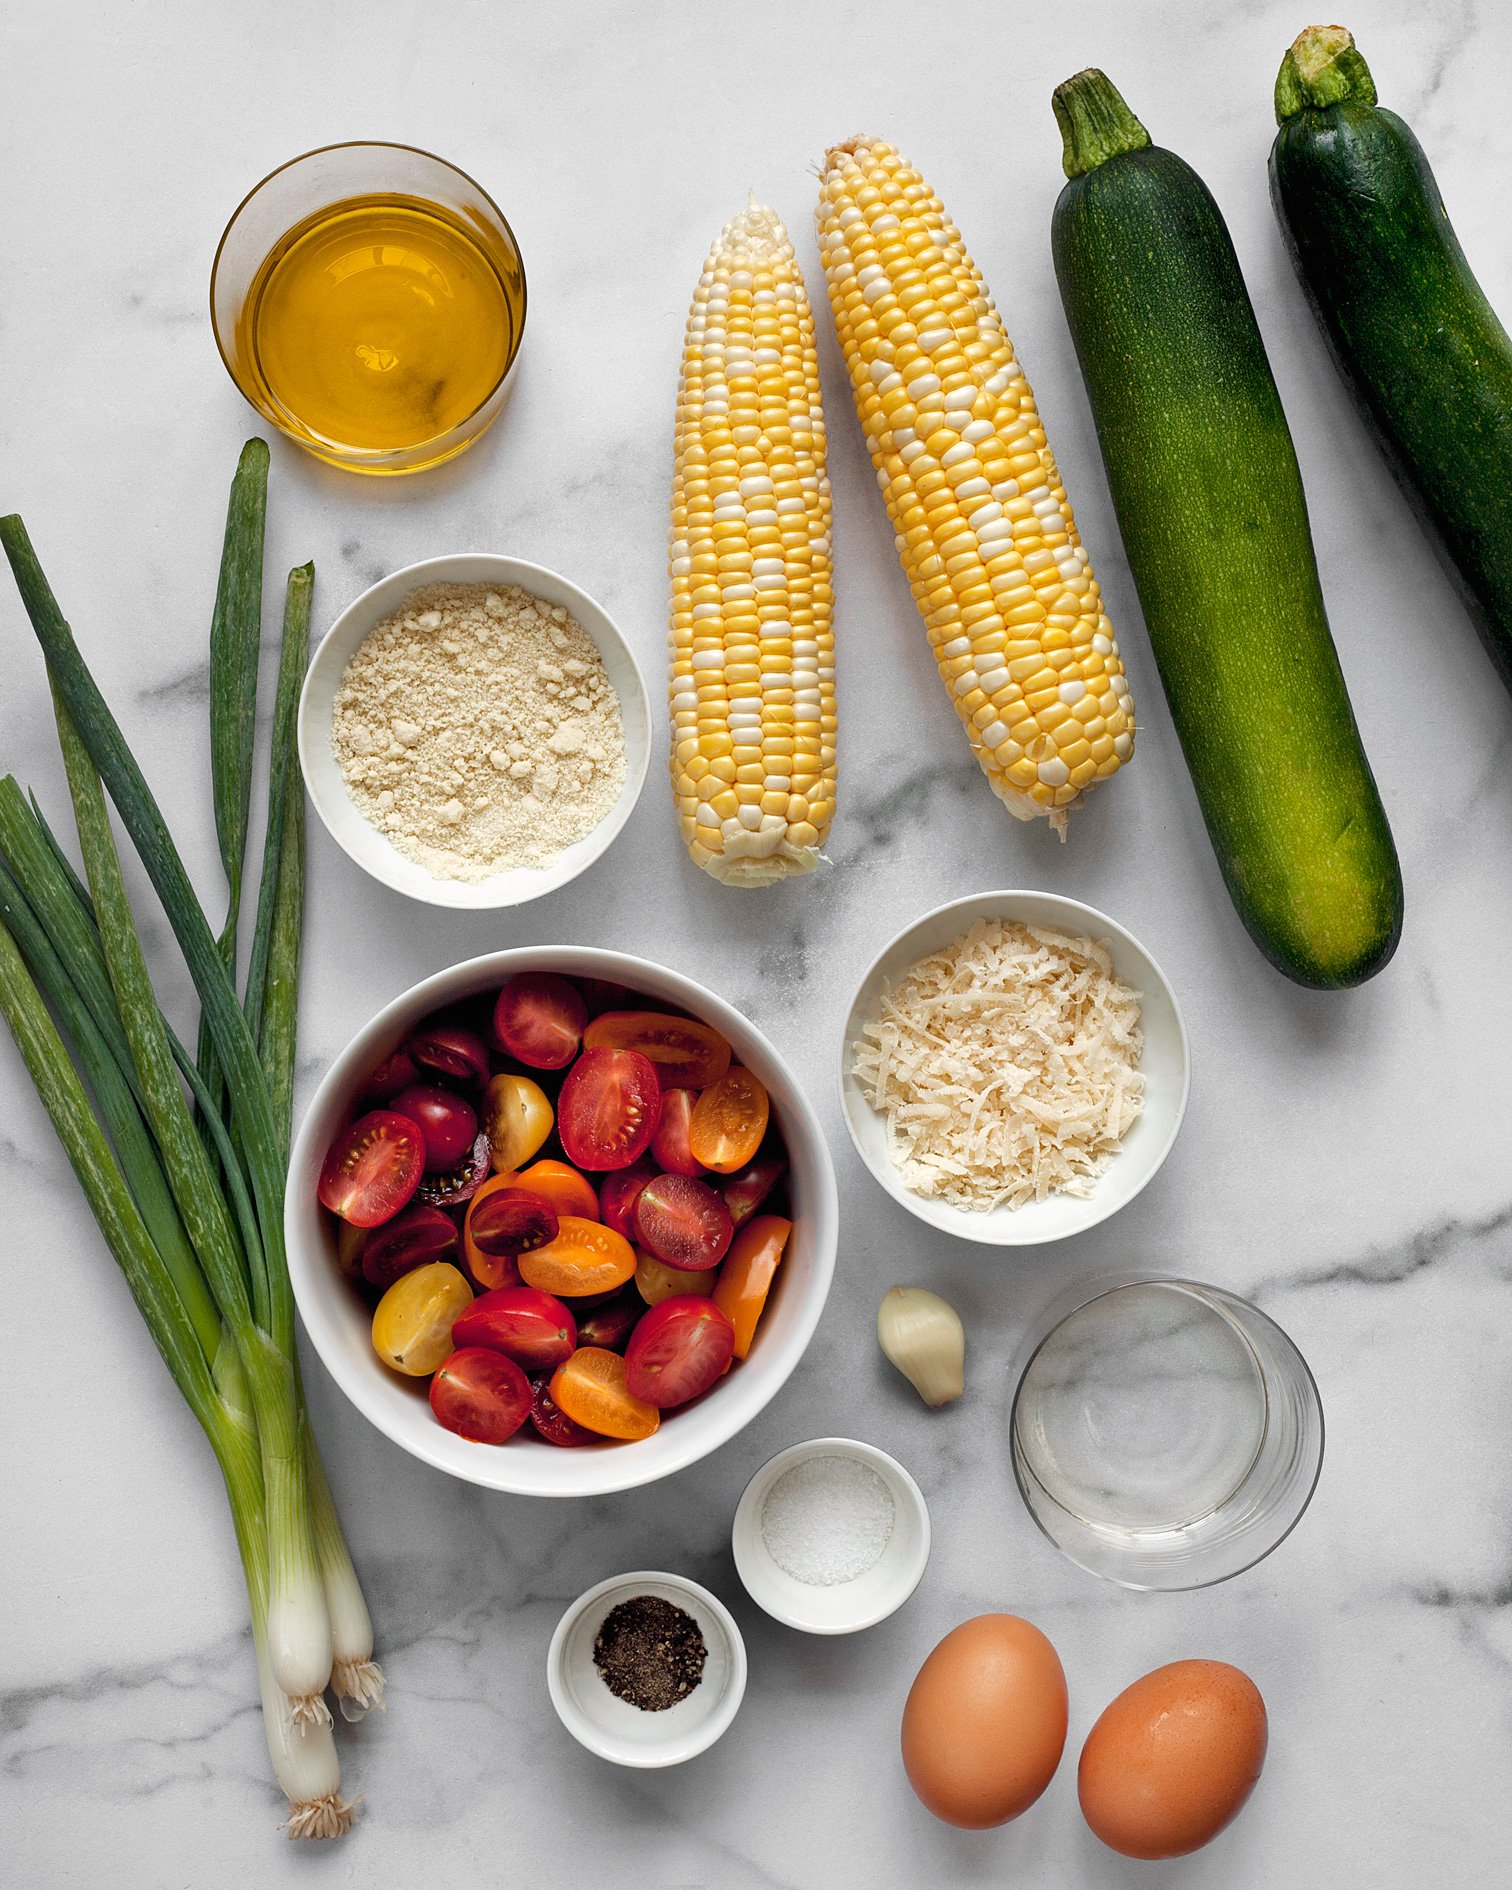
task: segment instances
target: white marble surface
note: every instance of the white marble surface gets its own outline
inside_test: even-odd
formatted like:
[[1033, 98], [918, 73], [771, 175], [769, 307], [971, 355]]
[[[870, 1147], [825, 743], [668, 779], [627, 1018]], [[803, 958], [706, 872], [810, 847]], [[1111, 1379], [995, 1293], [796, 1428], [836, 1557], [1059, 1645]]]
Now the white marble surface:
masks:
[[[1271, 80], [1300, 4], [802, 7], [519, 5], [490, 0], [19, 5], [0, 24], [6, 247], [0, 374], [4, 508], [18, 508], [210, 895], [218, 899], [206, 782], [206, 631], [225, 488], [250, 416], [222, 374], [204, 316], [214, 238], [244, 189], [287, 155], [347, 135], [404, 139], [451, 155], [498, 194], [522, 239], [532, 292], [528, 349], [513, 409], [483, 447], [435, 477], [375, 485], [331, 474], [275, 442], [269, 567], [315, 556], [321, 624], [381, 571], [447, 549], [494, 548], [557, 565], [604, 599], [658, 672], [668, 434], [684, 303], [710, 235], [753, 185], [788, 215], [817, 289], [810, 167], [830, 140], [864, 127], [895, 137], [936, 181], [995, 288], [1041, 401], [1144, 708], [1137, 763], [1075, 820], [1069, 846], [1005, 819], [966, 756], [901, 582], [826, 327], [820, 346], [833, 430], [844, 783], [828, 873], [759, 899], [724, 893], [686, 862], [657, 777], [610, 857], [569, 890], [496, 920], [418, 909], [370, 884], [316, 832], [303, 1019], [303, 1090], [377, 1003], [447, 961], [508, 941], [609, 941], [691, 972], [747, 1007], [804, 1074], [830, 1136], [843, 1196], [841, 1267], [827, 1313], [800, 1373], [752, 1430], [669, 1486], [573, 1507], [535, 1506], [444, 1481], [379, 1438], [311, 1362], [311, 1400], [378, 1618], [394, 1711], [340, 1736], [364, 1820], [342, 1847], [298, 1853], [278, 1839], [235, 1559], [210, 1457], [149, 1348], [9, 1049], [0, 1050], [0, 1185], [6, 1224], [1, 1778], [7, 1881], [30, 1889], [448, 1882], [710, 1886], [1342, 1886], [1395, 1890], [1496, 1880], [1512, 1846], [1508, 1398], [1512, 1369], [1512, 983], [1512, 706], [1346, 404], [1286, 267], [1265, 194]], [[1337, 640], [1403, 858], [1409, 907], [1402, 949], [1380, 980], [1352, 996], [1301, 993], [1259, 960], [1226, 901], [1171, 734], [1121, 554], [1048, 262], [1048, 216], [1060, 182], [1050, 86], [1085, 63], [1103, 63], [1153, 130], [1201, 169], [1230, 219], [1298, 440]], [[854, 1159], [834, 1101], [835, 1033], [854, 979], [896, 925], [950, 895], [1007, 883], [1054, 886], [1115, 913], [1162, 959], [1186, 1006], [1196, 1075], [1186, 1130], [1160, 1180], [1116, 1221], [1069, 1246], [1008, 1257], [928, 1233], [887, 1200]], [[1249, 1293], [1293, 1332], [1319, 1374], [1331, 1429], [1321, 1489], [1301, 1529], [1258, 1571], [1212, 1592], [1156, 1599], [1118, 1593], [1060, 1560], [1022, 1513], [1005, 1462], [1006, 1365], [1026, 1324], [1062, 1282], [1115, 1261], [1171, 1267]], [[670, 1775], [614, 1772], [571, 1744], [549, 1712], [542, 1655], [559, 1610], [589, 1582], [637, 1564], [685, 1569], [731, 1601], [750, 1640], [751, 1684], [741, 1719], [715, 1752]], [[899, 1617], [856, 1640], [821, 1645], [766, 1622], [738, 1589], [726, 1539], [743, 1480], [774, 1449], [832, 1428], [874, 1438], [913, 1468], [932, 1502], [936, 1551], [923, 1587]], [[1202, 1856], [1153, 1870], [1103, 1852], [1077, 1815], [1073, 1754], [1100, 1706], [1147, 1667], [1188, 1654], [1231, 1658], [1257, 1679], [1272, 1711], [1272, 1757], [1244, 1819]], [[1034, 1813], [997, 1834], [956, 1834], [921, 1812], [897, 1763], [897, 1712], [918, 1660], [961, 1617], [992, 1607], [1027, 1612], [1060, 1646], [1073, 1696], [1069, 1757]], [[1360, 0], [1347, 12], [1389, 102], [1418, 128], [1491, 299], [1511, 310], [1507, 9]], [[971, 1393], [932, 1417], [880, 1360], [869, 1332], [878, 1296], [899, 1277], [945, 1290], [971, 1321]], [[62, 811], [39, 662], [14, 596], [0, 583], [0, 761]], [[184, 992], [155, 916], [149, 941], [176, 1004]]]

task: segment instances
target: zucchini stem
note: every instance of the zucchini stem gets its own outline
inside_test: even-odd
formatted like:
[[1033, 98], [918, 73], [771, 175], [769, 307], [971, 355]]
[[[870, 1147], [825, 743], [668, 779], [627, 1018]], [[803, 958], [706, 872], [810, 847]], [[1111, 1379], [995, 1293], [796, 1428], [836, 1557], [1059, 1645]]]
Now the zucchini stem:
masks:
[[1336, 24], [1305, 27], [1283, 58], [1275, 85], [1274, 104], [1278, 125], [1308, 108], [1320, 109], [1345, 102], [1369, 107], [1377, 104], [1377, 91], [1368, 66], [1347, 29]]
[[1148, 132], [1127, 105], [1119, 91], [1100, 69], [1088, 68], [1056, 87], [1051, 103], [1063, 137], [1063, 166], [1068, 178], [1077, 178], [1107, 162], [1110, 158], [1151, 145]]

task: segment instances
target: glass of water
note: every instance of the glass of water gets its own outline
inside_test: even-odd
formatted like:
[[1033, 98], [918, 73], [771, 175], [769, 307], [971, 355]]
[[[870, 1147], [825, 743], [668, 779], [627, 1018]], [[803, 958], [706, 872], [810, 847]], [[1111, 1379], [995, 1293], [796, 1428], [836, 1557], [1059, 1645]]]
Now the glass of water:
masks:
[[1125, 1277], [1083, 1287], [1068, 1310], [1064, 1300], [1051, 1313], [1019, 1380], [1011, 1417], [1013, 1465], [1022, 1497], [1039, 1527], [1070, 1559], [1089, 1571], [1136, 1590], [1185, 1590], [1225, 1580], [1256, 1564], [1284, 1539], [1307, 1508], [1321, 1468], [1325, 1425], [1312, 1372], [1287, 1334], [1259, 1309], [1217, 1287], [1179, 1280]]

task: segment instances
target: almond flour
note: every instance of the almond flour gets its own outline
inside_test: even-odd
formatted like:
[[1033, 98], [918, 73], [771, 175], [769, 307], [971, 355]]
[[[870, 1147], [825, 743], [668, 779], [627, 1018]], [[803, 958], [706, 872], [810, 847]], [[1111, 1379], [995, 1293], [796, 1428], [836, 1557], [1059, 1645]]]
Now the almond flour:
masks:
[[440, 583], [422, 588], [370, 632], [348, 663], [336, 695], [331, 740], [349, 790], [359, 810], [401, 852], [439, 878], [476, 882], [511, 867], [540, 866], [586, 835], [611, 811], [626, 777], [624, 731], [619, 701], [595, 644], [566, 609], [517, 588]]

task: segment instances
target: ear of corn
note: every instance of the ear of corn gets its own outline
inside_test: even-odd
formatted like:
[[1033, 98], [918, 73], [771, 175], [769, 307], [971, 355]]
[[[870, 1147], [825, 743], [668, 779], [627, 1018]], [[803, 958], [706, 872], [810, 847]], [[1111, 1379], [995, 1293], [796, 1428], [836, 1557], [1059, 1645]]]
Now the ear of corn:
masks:
[[817, 222], [831, 306], [872, 462], [892, 520], [899, 554], [970, 746], [998, 796], [1021, 819], [1045, 815], [1063, 833], [1067, 808], [1091, 785], [1112, 775], [1133, 752], [1133, 709], [1118, 650], [1028, 385], [991, 297], [938, 197], [894, 146], [859, 137], [830, 150], [823, 170]]
[[835, 721], [829, 486], [812, 315], [792, 244], [774, 211], [754, 204], [725, 226], [708, 257], [689, 313], [679, 392], [670, 537], [671, 773], [683, 833], [694, 861], [726, 885], [757, 886], [814, 869], [834, 811]]

